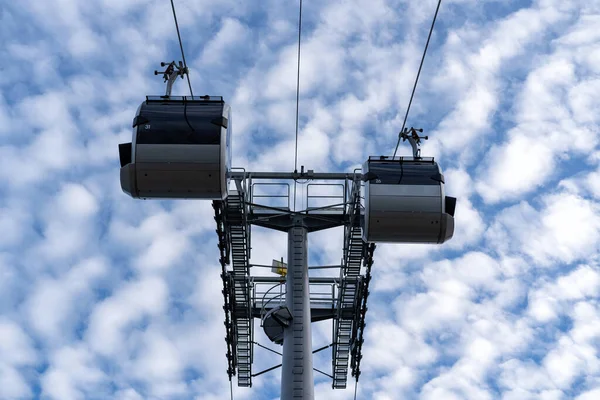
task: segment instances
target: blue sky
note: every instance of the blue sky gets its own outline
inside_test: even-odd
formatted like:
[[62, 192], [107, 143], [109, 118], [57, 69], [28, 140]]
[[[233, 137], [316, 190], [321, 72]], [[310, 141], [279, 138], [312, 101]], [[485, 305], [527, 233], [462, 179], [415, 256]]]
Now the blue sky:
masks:
[[[407, 125], [424, 128], [429, 137], [421, 154], [438, 158], [445, 173], [448, 194], [458, 198], [455, 238], [443, 246], [381, 245], [376, 252], [358, 399], [600, 399], [599, 318], [600, 176], [600, 2], [579, 0], [490, 1], [444, 0]], [[159, 62], [181, 59], [168, 0], [22, 0], [0, 4], [0, 280], [0, 399], [228, 399], [220, 272], [212, 207], [207, 201], [136, 201], [121, 193], [117, 144], [131, 140], [131, 120], [145, 95], [163, 92], [162, 80], [152, 75]], [[299, 164], [316, 171], [351, 171], [371, 155], [392, 154], [435, 6], [435, 1], [353, 0], [305, 1], [301, 75]], [[195, 94], [222, 95], [233, 106], [233, 165], [255, 171], [293, 170], [298, 1], [176, 0], [178, 16]], [[253, 231], [253, 262], [263, 265], [286, 254], [286, 235], [258, 229]], [[310, 239], [311, 259], [326, 264], [338, 263], [342, 254], [340, 230], [320, 232]], [[280, 373], [274, 372], [257, 377], [251, 389], [234, 388], [236, 399], [277, 399]], [[332, 391], [329, 380], [316, 376], [317, 399], [352, 399], [352, 390]], [[329, 343], [330, 325], [319, 323], [312, 329], [315, 348]], [[256, 349], [255, 371], [279, 363], [277, 356]], [[328, 369], [329, 353], [314, 358], [316, 368]], [[173, 94], [185, 94], [188, 87], [179, 80]]]

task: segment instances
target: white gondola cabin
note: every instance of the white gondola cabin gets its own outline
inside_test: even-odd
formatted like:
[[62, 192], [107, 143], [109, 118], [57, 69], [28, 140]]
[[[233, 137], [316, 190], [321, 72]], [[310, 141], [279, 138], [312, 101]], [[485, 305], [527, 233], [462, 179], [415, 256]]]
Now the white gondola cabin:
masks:
[[124, 192], [135, 198], [182, 198], [205, 199], [225, 199], [228, 185], [227, 173], [230, 168], [231, 156], [231, 116], [230, 108], [221, 97], [149, 97], [141, 104], [133, 121], [133, 142], [119, 145], [121, 168], [120, 175], [121, 185]]
[[456, 202], [456, 198], [444, 196], [444, 178], [438, 165], [432, 158], [398, 157], [381, 157], [370, 157], [363, 167], [364, 192], [364, 202], [363, 239], [368, 242], [409, 243], [442, 243], [452, 238], [454, 231], [454, 211]]

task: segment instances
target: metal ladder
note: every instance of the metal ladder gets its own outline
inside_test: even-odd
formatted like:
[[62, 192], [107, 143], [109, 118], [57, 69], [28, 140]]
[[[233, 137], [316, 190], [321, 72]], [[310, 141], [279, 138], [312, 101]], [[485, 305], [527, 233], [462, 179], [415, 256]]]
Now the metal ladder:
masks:
[[246, 218], [246, 206], [243, 194], [237, 191], [230, 191], [226, 201], [226, 209], [231, 248], [231, 255], [233, 270], [233, 318], [236, 340], [236, 346], [238, 386], [251, 387], [252, 341], [252, 319], [250, 299], [251, 293], [249, 282], [249, 243], [248, 226]]
[[355, 182], [354, 187], [350, 212], [350, 220], [345, 229], [344, 256], [341, 274], [341, 285], [338, 300], [338, 314], [335, 320], [335, 333], [333, 353], [333, 388], [340, 389], [346, 388], [348, 368], [352, 342], [353, 324], [360, 306], [357, 297], [358, 288], [361, 284], [360, 270], [364, 253], [361, 227], [359, 223], [360, 211], [360, 184]]
[[359, 318], [357, 323], [353, 328], [353, 338], [355, 338], [352, 348], [351, 357], [351, 362], [352, 376], [358, 381], [361, 374], [360, 364], [362, 357], [362, 346], [364, 342], [365, 319], [367, 310], [367, 303], [369, 294], [369, 285], [372, 278], [371, 274], [371, 270], [373, 263], [373, 257], [376, 246], [374, 243], [369, 243], [364, 248], [365, 251], [363, 263], [366, 268], [366, 273], [360, 287], [359, 302]]
[[225, 320], [226, 334], [225, 338], [227, 345], [227, 351], [226, 355], [228, 362], [228, 367], [227, 371], [230, 381], [236, 373], [237, 360], [236, 359], [234, 330], [232, 322], [233, 309], [229, 299], [233, 299], [232, 290], [232, 276], [226, 267], [230, 262], [230, 247], [229, 238], [226, 232], [225, 215], [225, 206], [223, 201], [213, 201], [213, 208], [215, 212], [215, 220], [217, 225], [218, 245], [220, 256], [219, 262], [222, 268], [221, 277], [223, 285], [222, 293], [224, 298], [224, 304], [223, 308], [225, 316]]

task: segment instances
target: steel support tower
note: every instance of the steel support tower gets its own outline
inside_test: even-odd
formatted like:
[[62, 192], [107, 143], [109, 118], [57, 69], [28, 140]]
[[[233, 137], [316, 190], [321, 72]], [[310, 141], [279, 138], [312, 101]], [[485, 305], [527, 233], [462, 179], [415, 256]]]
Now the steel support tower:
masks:
[[286, 281], [286, 305], [291, 314], [291, 323], [284, 328], [281, 391], [281, 399], [289, 400], [296, 399], [314, 399], [311, 316], [307, 250], [308, 231], [305, 225], [303, 216], [298, 215], [293, 217], [293, 225], [288, 232], [288, 261]]
[[[252, 378], [281, 367], [281, 400], [314, 400], [314, 370], [331, 378], [333, 389], [346, 388], [349, 366], [357, 381], [360, 374], [360, 365], [365, 315], [374, 245], [363, 242], [361, 235], [361, 171], [350, 174], [302, 172], [289, 173], [247, 172], [243, 170], [229, 173], [235, 185], [224, 201], [213, 201], [221, 258], [229, 379], [237, 375], [238, 386], [252, 387]], [[274, 229], [288, 234], [287, 264], [285, 277], [250, 275], [251, 225]], [[344, 226], [343, 251], [339, 266], [308, 267], [308, 233], [340, 226]], [[282, 344], [282, 363], [257, 373], [252, 373], [255, 340], [253, 318], [258, 318], [268, 337], [276, 344]], [[332, 320], [332, 343], [313, 351], [311, 322]], [[306, 208], [298, 211], [291, 208], [290, 185], [300, 180], [311, 183], [306, 186]], [[331, 348], [331, 369], [329, 374], [313, 367], [313, 353]], [[308, 277], [311, 268], [339, 268], [339, 277]], [[278, 186], [288, 193], [263, 195], [258, 189], [262, 186], [273, 188]], [[311, 189], [328, 189], [341, 188], [341, 194], [310, 194]], [[320, 285], [332, 288], [330, 295], [325, 296], [314, 289]]]

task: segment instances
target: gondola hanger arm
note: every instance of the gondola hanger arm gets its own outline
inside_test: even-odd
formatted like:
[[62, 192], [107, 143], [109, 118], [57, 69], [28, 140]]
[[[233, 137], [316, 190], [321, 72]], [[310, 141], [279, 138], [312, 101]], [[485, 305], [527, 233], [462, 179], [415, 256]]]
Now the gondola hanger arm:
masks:
[[154, 75], [163, 74], [163, 78], [167, 85], [166, 94], [162, 97], [169, 98], [171, 94], [173, 84], [177, 78], [177, 77], [181, 77], [183, 79], [184, 75], [187, 74], [188, 70], [180, 60], [178, 65], [173, 61], [169, 63], [161, 62], [161, 66], [163, 67], [167, 66], [166, 70], [161, 72], [161, 71], [154, 70]]
[[416, 160], [421, 158], [420, 153], [420, 149], [421, 139], [428, 140], [428, 136], [419, 136], [417, 132], [423, 132], [423, 129], [418, 129], [411, 127], [410, 129], [406, 128], [399, 134], [403, 141], [408, 140], [411, 145], [413, 152], [413, 156]]

